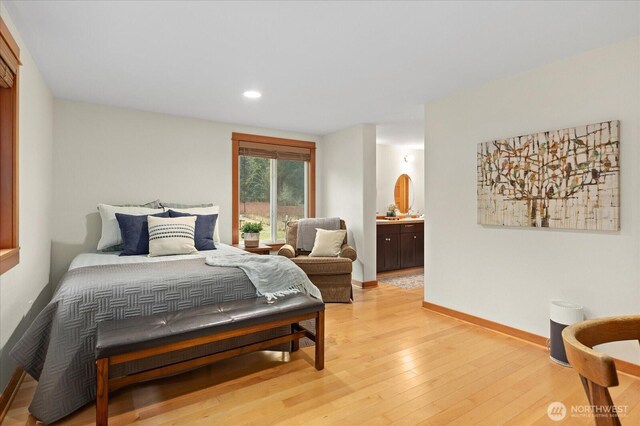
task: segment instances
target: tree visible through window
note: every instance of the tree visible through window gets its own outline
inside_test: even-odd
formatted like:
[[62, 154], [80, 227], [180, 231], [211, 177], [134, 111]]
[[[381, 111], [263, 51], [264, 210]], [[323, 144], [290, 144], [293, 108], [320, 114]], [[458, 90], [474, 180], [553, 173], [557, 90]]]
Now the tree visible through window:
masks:
[[306, 203], [307, 195], [305, 191], [307, 187], [306, 182], [305, 163], [299, 161], [277, 160], [277, 225], [277, 241], [281, 241], [285, 240], [285, 225], [288, 220], [296, 220], [306, 217], [305, 213], [307, 210]]
[[282, 243], [285, 239], [285, 228], [288, 221], [315, 216], [315, 168], [316, 146], [313, 142], [239, 133], [232, 133], [232, 185], [233, 189], [232, 214], [232, 243], [237, 245], [242, 237], [239, 231], [243, 224], [249, 222], [258, 222], [264, 226], [260, 236], [265, 243]]
[[246, 222], [261, 222], [264, 226], [261, 236], [261, 240], [275, 242], [285, 240], [285, 226], [287, 221], [306, 217], [306, 202], [308, 194], [306, 192], [306, 163], [302, 161], [296, 161], [245, 156], [240, 155], [239, 160], [239, 226]]

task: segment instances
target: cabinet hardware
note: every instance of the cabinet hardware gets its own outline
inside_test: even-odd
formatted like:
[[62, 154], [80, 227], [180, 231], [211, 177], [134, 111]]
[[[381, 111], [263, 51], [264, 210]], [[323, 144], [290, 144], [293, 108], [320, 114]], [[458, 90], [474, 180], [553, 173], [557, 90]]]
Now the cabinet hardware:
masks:
[[415, 239], [417, 239], [417, 236], [412, 237]]

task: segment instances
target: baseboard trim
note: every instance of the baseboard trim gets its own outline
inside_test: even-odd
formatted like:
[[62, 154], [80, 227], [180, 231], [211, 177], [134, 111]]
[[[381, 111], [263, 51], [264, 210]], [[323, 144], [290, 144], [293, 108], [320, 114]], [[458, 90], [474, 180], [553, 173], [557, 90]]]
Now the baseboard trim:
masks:
[[488, 320], [458, 311], [435, 304], [429, 302], [423, 301], [423, 307], [429, 310], [460, 320], [511, 336], [546, 348], [547, 346], [547, 338], [502, 324]]
[[[434, 312], [443, 315], [472, 324], [498, 332], [542, 347], [547, 348], [547, 338], [542, 336], [531, 333], [502, 324], [488, 320], [428, 302], [424, 301], [422, 303], [423, 308]], [[614, 358], [616, 369], [620, 372], [640, 377], [640, 365], [635, 364], [630, 362]]]
[[25, 371], [20, 368], [16, 368], [5, 388], [0, 395], [0, 424], [2, 424], [7, 413], [15, 397], [26, 374]]
[[367, 288], [377, 287], [378, 283], [378, 281], [377, 280], [362, 282], [354, 280], [352, 280], [352, 285], [354, 285], [356, 286], [364, 289]]

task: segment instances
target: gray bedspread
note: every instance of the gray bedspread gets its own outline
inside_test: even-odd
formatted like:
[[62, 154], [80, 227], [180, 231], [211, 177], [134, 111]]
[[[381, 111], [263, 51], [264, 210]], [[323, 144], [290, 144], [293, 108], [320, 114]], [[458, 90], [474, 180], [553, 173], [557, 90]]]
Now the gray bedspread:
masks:
[[[45, 424], [58, 420], [95, 399], [95, 337], [96, 323], [100, 321], [151, 315], [155, 313], [175, 311], [193, 307], [256, 297], [256, 290], [243, 271], [237, 268], [207, 266], [203, 258], [163, 262], [92, 266], [74, 269], [66, 273], [51, 301], [36, 318], [25, 334], [12, 350], [11, 355], [24, 370], [39, 381], [29, 411]], [[232, 339], [124, 365], [121, 371], [111, 371], [115, 375], [143, 370], [167, 363], [215, 352], [246, 343], [285, 334], [289, 328], [281, 328], [242, 338]]]

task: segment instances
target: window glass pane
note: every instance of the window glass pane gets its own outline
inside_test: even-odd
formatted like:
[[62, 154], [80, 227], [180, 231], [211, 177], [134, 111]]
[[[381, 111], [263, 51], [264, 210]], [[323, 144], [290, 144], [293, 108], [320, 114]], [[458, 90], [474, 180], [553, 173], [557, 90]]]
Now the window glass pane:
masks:
[[270, 159], [244, 156], [239, 156], [239, 222], [239, 230], [245, 222], [259, 222], [263, 224], [263, 229], [260, 235], [261, 241], [271, 241], [270, 217], [270, 179], [271, 170]]
[[288, 220], [300, 219], [305, 217], [305, 163], [301, 161], [277, 160], [277, 240], [282, 242], [285, 238], [285, 225]]

